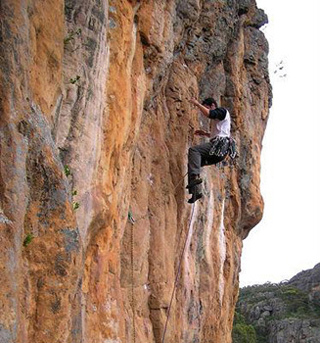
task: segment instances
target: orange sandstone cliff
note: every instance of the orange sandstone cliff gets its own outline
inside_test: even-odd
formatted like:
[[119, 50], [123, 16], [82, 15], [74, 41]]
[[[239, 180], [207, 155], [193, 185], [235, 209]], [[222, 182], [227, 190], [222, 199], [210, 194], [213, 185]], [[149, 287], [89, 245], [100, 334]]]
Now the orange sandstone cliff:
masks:
[[[271, 88], [268, 75], [268, 43], [259, 28], [268, 21], [264, 12], [257, 8], [254, 0], [108, 0], [3, 0], [0, 4], [0, 231], [0, 284], [0, 343], [73, 342], [98, 343], [161, 342], [176, 273], [187, 234], [187, 244], [167, 326], [165, 342], [230, 343], [234, 307], [237, 299], [242, 241], [263, 216], [263, 202], [260, 192], [260, 154], [271, 101]], [[231, 111], [233, 136], [237, 140], [240, 156], [234, 166], [203, 168], [205, 197], [196, 203], [191, 221], [192, 206], [187, 204], [186, 181], [178, 183], [186, 172], [188, 146], [201, 142], [192, 132], [199, 128], [209, 129], [209, 123], [186, 101], [191, 97], [205, 98], [212, 95]]]

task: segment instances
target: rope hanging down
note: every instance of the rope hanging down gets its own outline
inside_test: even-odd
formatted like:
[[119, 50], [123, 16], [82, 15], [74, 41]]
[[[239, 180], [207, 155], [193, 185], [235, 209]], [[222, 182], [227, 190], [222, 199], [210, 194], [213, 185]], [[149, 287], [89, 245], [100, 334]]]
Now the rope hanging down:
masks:
[[173, 191], [174, 193], [175, 191], [180, 184], [184, 179], [185, 177], [188, 173], [187, 171], [182, 178], [180, 180], [174, 188]]
[[136, 341], [136, 334], [135, 315], [135, 307], [134, 288], [134, 268], [133, 264], [134, 260], [134, 221], [131, 211], [130, 211], [128, 215], [128, 219], [130, 220], [131, 224], [131, 297], [132, 317], [132, 331], [133, 343], [137, 342]]
[[[132, 343], [136, 343], [136, 331], [135, 312], [136, 302], [135, 304], [134, 289], [134, 269], [133, 265], [134, 261], [134, 224], [141, 219], [144, 219], [148, 214], [145, 215], [140, 218], [136, 219], [133, 216], [131, 208], [129, 208], [128, 215], [128, 221], [130, 222], [131, 226], [130, 242], [131, 246], [131, 298], [132, 320]], [[184, 246], [180, 259], [177, 272], [175, 277], [175, 281], [172, 293], [166, 321], [162, 341], [164, 343], [169, 317], [174, 295], [178, 281], [181, 269], [182, 261], [186, 249], [186, 245], [190, 230], [193, 217], [195, 204], [193, 204], [192, 209], [191, 217], [189, 227]], [[174, 192], [184, 179], [188, 172], [180, 179], [180, 180], [176, 186], [175, 185]], [[182, 231], [181, 229], [178, 244], [179, 244], [181, 239]]]
[[[169, 304], [167, 316], [163, 333], [162, 340], [161, 342], [164, 343], [165, 341], [165, 337], [167, 329], [169, 319], [173, 300], [181, 270], [182, 262], [186, 249], [188, 239], [191, 228], [191, 225], [194, 213], [195, 205], [193, 202], [191, 216], [188, 231], [185, 240], [183, 250], [180, 257], [178, 268], [175, 278], [174, 286], [172, 292], [170, 302]], [[182, 231], [181, 231], [179, 239], [179, 243], [180, 241], [181, 235]]]

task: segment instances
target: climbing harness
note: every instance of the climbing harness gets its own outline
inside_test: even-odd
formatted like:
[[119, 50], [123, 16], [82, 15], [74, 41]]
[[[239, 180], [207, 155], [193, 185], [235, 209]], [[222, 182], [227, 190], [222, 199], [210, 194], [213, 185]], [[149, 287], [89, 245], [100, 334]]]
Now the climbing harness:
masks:
[[235, 140], [231, 137], [222, 137], [218, 136], [210, 140], [212, 144], [209, 154], [211, 156], [222, 157], [226, 155], [228, 155], [233, 159], [237, 156], [236, 145], [236, 144]]
[[237, 150], [237, 145], [235, 139], [234, 140], [231, 136], [230, 138], [230, 144], [228, 152], [230, 157], [231, 157], [232, 161], [233, 160], [239, 156], [239, 154]]
[[[185, 240], [183, 249], [179, 260], [178, 269], [175, 278], [175, 280], [173, 288], [169, 305], [168, 310], [167, 316], [163, 333], [161, 343], [165, 343], [165, 338], [168, 325], [168, 321], [169, 321], [172, 304], [178, 281], [180, 274], [182, 263], [183, 258], [186, 250], [187, 244], [188, 239], [191, 228], [191, 225], [194, 213], [195, 205], [193, 202], [191, 216], [188, 231]], [[180, 239], [182, 234], [182, 230], [181, 230], [178, 243], [180, 242]]]

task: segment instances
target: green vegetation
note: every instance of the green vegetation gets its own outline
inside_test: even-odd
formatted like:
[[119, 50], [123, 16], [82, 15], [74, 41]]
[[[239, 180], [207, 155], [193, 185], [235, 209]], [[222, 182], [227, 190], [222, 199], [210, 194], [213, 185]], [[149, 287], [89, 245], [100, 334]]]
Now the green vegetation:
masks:
[[240, 290], [239, 303], [246, 303], [248, 308], [253, 306], [258, 303], [268, 304], [270, 299], [277, 299], [279, 304], [281, 304], [283, 309], [281, 313], [277, 313], [274, 317], [274, 319], [293, 318], [318, 318], [320, 310], [319, 304], [310, 299], [307, 293], [302, 291], [295, 287], [285, 284], [268, 284], [246, 287]]
[[67, 177], [71, 175], [71, 173], [70, 169], [68, 165], [66, 165], [65, 164], [64, 169], [65, 174]]
[[[72, 204], [73, 210], [77, 210], [80, 206], [79, 202], [74, 202], [74, 200]], [[77, 190], [73, 190], [72, 193], [72, 197], [76, 196], [77, 194]]]
[[[71, 170], [69, 166], [65, 164], [64, 169], [65, 174], [67, 177], [71, 175]], [[79, 202], [72, 201], [72, 206], [73, 210], [77, 210], [80, 206]], [[78, 194], [77, 190], [74, 189], [71, 194], [72, 196], [72, 198]]]
[[78, 74], [75, 78], [71, 79], [70, 78], [70, 83], [73, 84], [74, 84], [78, 81], [80, 80], [80, 76]]
[[265, 343], [269, 342], [268, 338], [270, 325], [279, 321], [292, 318], [301, 320], [306, 319], [318, 319], [320, 316], [320, 302], [309, 296], [309, 294], [287, 283], [276, 284], [266, 283], [268, 284], [251, 286], [242, 288], [240, 292], [235, 315], [232, 335], [233, 339], [233, 343]]
[[281, 299], [283, 300], [286, 305], [287, 311], [287, 316], [291, 317], [302, 318], [319, 318], [320, 307], [316, 304], [315, 304], [313, 300], [309, 299], [308, 294], [296, 288], [292, 287], [286, 287], [280, 294]]
[[72, 204], [73, 210], [77, 210], [80, 206], [81, 205], [77, 202], [73, 202]]
[[254, 327], [251, 325], [240, 324], [236, 324], [233, 329], [232, 335], [233, 343], [255, 343], [257, 342], [256, 333]]
[[32, 241], [34, 237], [32, 233], [28, 233], [24, 240], [23, 245], [25, 247], [27, 247]]
[[251, 325], [246, 324], [245, 319], [240, 313], [236, 312], [235, 315], [234, 319], [232, 335], [232, 339], [233, 343], [257, 343], [257, 338], [255, 328]]

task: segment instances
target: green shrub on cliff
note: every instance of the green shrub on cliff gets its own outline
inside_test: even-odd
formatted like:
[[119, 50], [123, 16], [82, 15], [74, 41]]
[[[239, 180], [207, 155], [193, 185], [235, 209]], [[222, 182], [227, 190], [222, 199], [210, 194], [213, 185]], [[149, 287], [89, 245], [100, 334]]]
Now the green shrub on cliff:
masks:
[[317, 317], [317, 316], [314, 310], [312, 302], [309, 298], [308, 294], [294, 287], [286, 286], [288, 287], [283, 287], [282, 292], [279, 293], [279, 297], [283, 300], [286, 305], [287, 312], [286, 316], [289, 317], [308, 318]]
[[233, 326], [232, 337], [233, 343], [257, 343], [256, 331], [252, 325], [247, 325], [243, 316], [237, 312], [235, 314]]
[[284, 289], [280, 294], [280, 296], [287, 306], [287, 311], [290, 313], [304, 313], [308, 312], [308, 295], [304, 292], [303, 292], [296, 288], [292, 288], [288, 287], [289, 288], [284, 288]]
[[245, 287], [240, 290], [238, 306], [245, 303], [247, 309], [253, 308], [258, 305], [262, 306], [265, 305], [270, 305], [270, 300], [277, 302], [279, 310], [271, 315], [270, 318], [266, 318], [266, 320], [278, 319], [294, 317], [295, 318], [318, 318], [320, 311], [320, 309], [316, 302], [310, 299], [308, 293], [305, 292], [293, 286], [286, 284], [275, 284], [268, 283], [261, 285], [257, 285]]
[[28, 233], [23, 242], [23, 246], [26, 247], [31, 243], [34, 237], [32, 233]]

